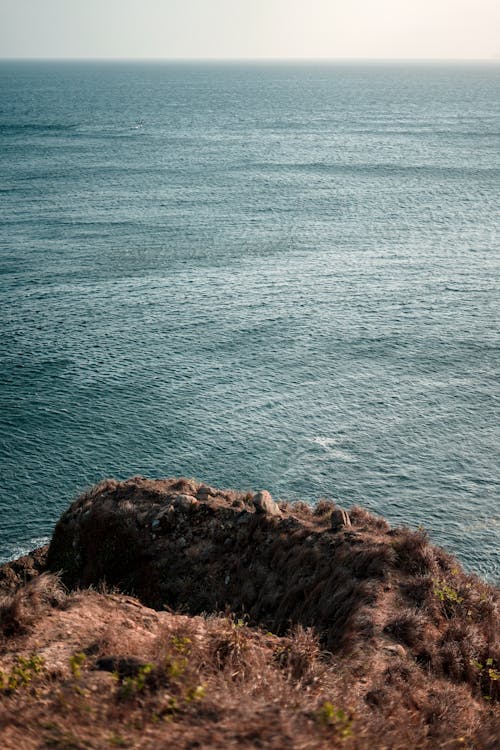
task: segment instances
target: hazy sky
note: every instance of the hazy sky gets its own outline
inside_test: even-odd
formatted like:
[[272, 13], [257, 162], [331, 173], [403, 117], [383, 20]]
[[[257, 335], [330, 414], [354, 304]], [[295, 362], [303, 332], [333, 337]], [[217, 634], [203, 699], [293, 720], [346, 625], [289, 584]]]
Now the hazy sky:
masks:
[[0, 0], [0, 57], [196, 58], [500, 58], [500, 0]]

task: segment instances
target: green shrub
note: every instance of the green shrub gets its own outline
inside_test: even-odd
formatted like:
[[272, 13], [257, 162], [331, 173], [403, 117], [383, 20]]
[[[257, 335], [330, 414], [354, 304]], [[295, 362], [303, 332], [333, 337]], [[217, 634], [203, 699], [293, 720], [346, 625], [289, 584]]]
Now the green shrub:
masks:
[[317, 719], [320, 724], [328, 727], [332, 727], [335, 731], [342, 739], [346, 739], [352, 736], [352, 727], [353, 719], [351, 715], [342, 709], [336, 707], [329, 701], [325, 701], [320, 707], [317, 712]]
[[44, 660], [40, 655], [33, 654], [28, 658], [17, 656], [14, 664], [11, 669], [10, 673], [0, 670], [0, 691], [11, 693], [21, 688], [27, 687], [36, 675], [40, 674], [43, 668]]
[[81, 673], [82, 667], [86, 661], [87, 657], [83, 652], [77, 652], [71, 656], [69, 661], [72, 674], [75, 679], [79, 679], [81, 677]]

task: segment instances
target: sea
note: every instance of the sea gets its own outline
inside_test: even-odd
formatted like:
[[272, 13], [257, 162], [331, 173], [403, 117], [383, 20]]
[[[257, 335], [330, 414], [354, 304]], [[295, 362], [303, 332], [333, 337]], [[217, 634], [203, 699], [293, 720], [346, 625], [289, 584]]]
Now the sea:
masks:
[[0, 75], [0, 562], [46, 542], [60, 514], [82, 490], [103, 478], [187, 476], [218, 486], [247, 490], [268, 489], [276, 498], [312, 502], [329, 497], [346, 509], [358, 503], [398, 524], [427, 528], [432, 540], [457, 555], [466, 568], [494, 581], [500, 581], [499, 382], [499, 307], [500, 63], [68, 62], [2, 61]]

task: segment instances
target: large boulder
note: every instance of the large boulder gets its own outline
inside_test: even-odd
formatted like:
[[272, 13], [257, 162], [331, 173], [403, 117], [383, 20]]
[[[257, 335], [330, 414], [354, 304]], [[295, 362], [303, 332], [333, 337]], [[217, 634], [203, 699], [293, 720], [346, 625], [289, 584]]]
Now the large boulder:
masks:
[[256, 510], [259, 513], [267, 514], [273, 516], [277, 516], [281, 515], [280, 509], [273, 499], [270, 493], [265, 490], [263, 490], [256, 493], [253, 498], [253, 502]]

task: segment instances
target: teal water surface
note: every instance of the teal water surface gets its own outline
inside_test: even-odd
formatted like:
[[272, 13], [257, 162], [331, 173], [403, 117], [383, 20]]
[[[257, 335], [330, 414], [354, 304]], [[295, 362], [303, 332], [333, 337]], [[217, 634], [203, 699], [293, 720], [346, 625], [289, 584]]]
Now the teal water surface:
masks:
[[498, 65], [27, 63], [0, 63], [0, 381], [0, 560], [14, 556], [48, 536], [59, 514], [82, 488], [104, 477], [188, 475], [222, 487], [267, 488], [279, 498], [311, 500], [330, 496], [347, 507], [358, 502], [398, 523], [427, 526], [433, 539], [457, 554], [467, 567], [497, 581], [500, 577], [500, 514], [498, 468], [498, 217], [500, 109]]

